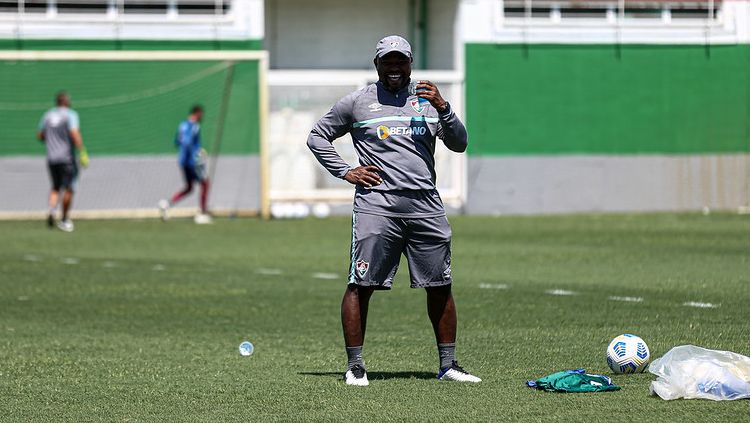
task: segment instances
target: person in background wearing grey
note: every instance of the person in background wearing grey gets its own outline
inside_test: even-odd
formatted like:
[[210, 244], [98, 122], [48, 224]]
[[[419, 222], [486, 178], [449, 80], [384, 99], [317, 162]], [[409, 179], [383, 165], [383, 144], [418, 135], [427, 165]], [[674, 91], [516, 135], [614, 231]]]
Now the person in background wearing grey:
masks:
[[46, 112], [39, 123], [37, 138], [46, 145], [48, 168], [52, 186], [48, 200], [49, 209], [47, 223], [50, 228], [54, 227], [56, 210], [59, 202], [60, 194], [62, 189], [62, 219], [57, 224], [58, 228], [66, 232], [72, 232], [75, 228], [69, 216], [78, 172], [76, 156], [74, 149], [78, 150], [80, 163], [83, 168], [88, 166], [89, 158], [83, 143], [79, 127], [79, 118], [77, 113], [70, 108], [71, 101], [69, 95], [62, 90], [56, 96], [55, 100], [56, 106]]
[[[424, 288], [427, 296], [427, 308], [437, 341], [439, 360], [438, 379], [480, 383], [479, 378], [462, 369], [455, 360], [455, 345], [457, 321], [455, 305], [451, 290], [451, 230], [442, 201], [437, 191], [434, 155], [437, 136], [451, 151], [464, 152], [467, 147], [467, 131], [446, 100], [430, 80], [411, 83], [412, 53], [410, 44], [402, 37], [391, 35], [377, 42], [374, 63], [379, 78], [378, 82], [345, 96], [315, 124], [306, 142], [319, 162], [333, 175], [355, 185], [349, 277], [341, 308], [342, 322], [348, 360], [348, 367], [344, 377], [347, 384], [361, 386], [369, 384], [362, 354], [369, 300], [374, 290], [390, 290], [402, 253], [407, 257], [412, 288]], [[347, 133], [351, 135], [361, 166], [352, 167], [343, 160], [331, 143]]]

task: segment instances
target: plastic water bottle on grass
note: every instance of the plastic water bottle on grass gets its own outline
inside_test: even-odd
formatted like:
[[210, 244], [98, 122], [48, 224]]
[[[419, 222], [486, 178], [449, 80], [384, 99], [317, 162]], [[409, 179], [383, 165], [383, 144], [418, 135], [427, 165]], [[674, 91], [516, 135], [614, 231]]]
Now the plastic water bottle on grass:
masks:
[[254, 347], [252, 343], [248, 341], [244, 341], [239, 345], [239, 349], [240, 355], [247, 357], [252, 355], [254, 351]]

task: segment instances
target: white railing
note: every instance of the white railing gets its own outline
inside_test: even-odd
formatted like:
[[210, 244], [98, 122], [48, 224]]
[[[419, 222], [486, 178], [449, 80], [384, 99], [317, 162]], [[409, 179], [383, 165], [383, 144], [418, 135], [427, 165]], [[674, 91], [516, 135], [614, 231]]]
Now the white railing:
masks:
[[740, 42], [746, 23], [744, 8], [739, 1], [713, 0], [544, 0], [494, 0], [492, 17], [493, 41], [498, 43], [553, 44], [581, 43], [594, 44], [606, 43], [625, 44], [732, 44]]
[[0, 2], [0, 38], [13, 39], [20, 41], [37, 39], [50, 40], [210, 40], [214, 41], [231, 40], [260, 40], [264, 38], [263, 9], [263, 0], [155, 0], [147, 2], [138, 0], [60, 0], [32, 3], [28, 0], [19, 0], [15, 2]]
[[720, 27], [723, 23], [723, 0], [670, 1], [618, 0], [555, 0], [496, 0], [496, 21], [508, 26], [529, 25], [544, 27], [549, 26], [576, 27], [624, 26], [636, 28], [686, 28], [705, 26]]
[[132, 23], [176, 22], [185, 23], [227, 22], [232, 20], [232, 0], [140, 0], [136, 1], [126, 0], [76, 0], [48, 1], [44, 4], [22, 0], [17, 0], [15, 7], [7, 5], [0, 9], [0, 22], [43, 23], [47, 22], [94, 23], [121, 21]]
[[[20, 35], [32, 32], [41, 25], [73, 25], [78, 33], [86, 33], [83, 28], [87, 25], [119, 27], [127, 24], [166, 25], [170, 26], [183, 25], [205, 25], [222, 26], [233, 23], [236, 18], [232, 10], [232, 0], [165, 0], [149, 2], [139, 2], [132, 4], [127, 0], [67, 0], [63, 2], [48, 2], [46, 7], [29, 8], [26, 0], [18, 0], [16, 8], [0, 9], [0, 24], [14, 25], [16, 34]], [[192, 8], [190, 12], [181, 12], [180, 6], [202, 6], [206, 7]], [[147, 5], [142, 7], [134, 7], [138, 5]]]

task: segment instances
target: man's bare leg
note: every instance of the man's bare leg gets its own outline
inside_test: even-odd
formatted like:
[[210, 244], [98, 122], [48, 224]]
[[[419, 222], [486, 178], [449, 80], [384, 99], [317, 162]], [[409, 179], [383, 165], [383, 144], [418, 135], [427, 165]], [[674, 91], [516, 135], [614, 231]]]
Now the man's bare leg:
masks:
[[52, 190], [49, 192], [48, 203], [49, 208], [52, 212], [57, 207], [59, 199], [59, 195], [58, 191]]
[[52, 189], [49, 194], [48, 199], [48, 212], [47, 223], [50, 228], [54, 226], [55, 211], [56, 211], [59, 199], [59, 194], [57, 190]]
[[192, 181], [188, 180], [184, 189], [175, 193], [172, 197], [169, 203], [170, 207], [171, 206], [175, 204], [186, 196], [190, 193], [191, 193], [193, 188], [193, 184]]
[[73, 192], [70, 188], [63, 191], [62, 208], [62, 220], [67, 222], [70, 208], [72, 203], [73, 196]]
[[437, 344], [440, 363], [440, 371], [437, 377], [441, 380], [451, 380], [465, 382], [480, 382], [481, 379], [467, 372], [458, 365], [455, 359], [455, 346], [457, 327], [457, 316], [455, 304], [450, 285], [426, 289], [428, 315], [432, 324]]
[[347, 384], [365, 386], [369, 383], [364, 368], [364, 362], [362, 356], [362, 349], [365, 337], [367, 316], [369, 303], [370, 298], [373, 292], [373, 288], [359, 286], [352, 284], [348, 285], [343, 298], [341, 308], [342, 325], [348, 361], [348, 366], [346, 375], [346, 380]]
[[342, 301], [341, 310], [342, 322], [345, 344], [348, 347], [355, 347], [363, 345], [366, 328], [366, 324], [369, 302], [374, 289], [367, 287], [361, 287], [353, 284], [349, 284], [346, 290]]
[[201, 181], [200, 206], [201, 214], [207, 214], [208, 212], [207, 207], [207, 203], [209, 187], [209, 183], [208, 179]]
[[455, 305], [451, 290], [451, 285], [431, 288], [426, 288], [428, 315], [432, 324], [436, 339], [437, 344], [455, 344], [457, 328], [457, 317]]

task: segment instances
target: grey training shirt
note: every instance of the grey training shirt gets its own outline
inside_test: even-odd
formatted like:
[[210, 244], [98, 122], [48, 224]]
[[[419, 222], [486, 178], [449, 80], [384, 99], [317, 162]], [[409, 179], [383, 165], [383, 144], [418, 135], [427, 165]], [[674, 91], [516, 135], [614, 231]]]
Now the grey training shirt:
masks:
[[465, 127], [450, 107], [440, 114], [427, 102], [420, 102], [416, 96], [409, 96], [407, 86], [395, 93], [386, 90], [379, 81], [346, 96], [337, 102], [330, 111], [315, 124], [307, 140], [307, 144], [321, 164], [335, 177], [342, 178], [352, 167], [346, 163], [334, 149], [332, 142], [346, 133], [350, 134], [361, 165], [374, 165], [381, 169], [382, 183], [369, 189], [357, 186], [353, 209], [358, 212], [397, 217], [432, 217], [445, 215], [442, 202], [437, 192], [434, 156], [436, 137], [440, 138], [450, 150], [463, 153], [467, 146], [467, 133]]
[[39, 124], [39, 130], [44, 134], [47, 151], [47, 158], [49, 163], [72, 163], [74, 160], [73, 145], [73, 141], [70, 136], [70, 130], [79, 128], [79, 119], [78, 115], [74, 110], [64, 107], [54, 107], [44, 114]]

